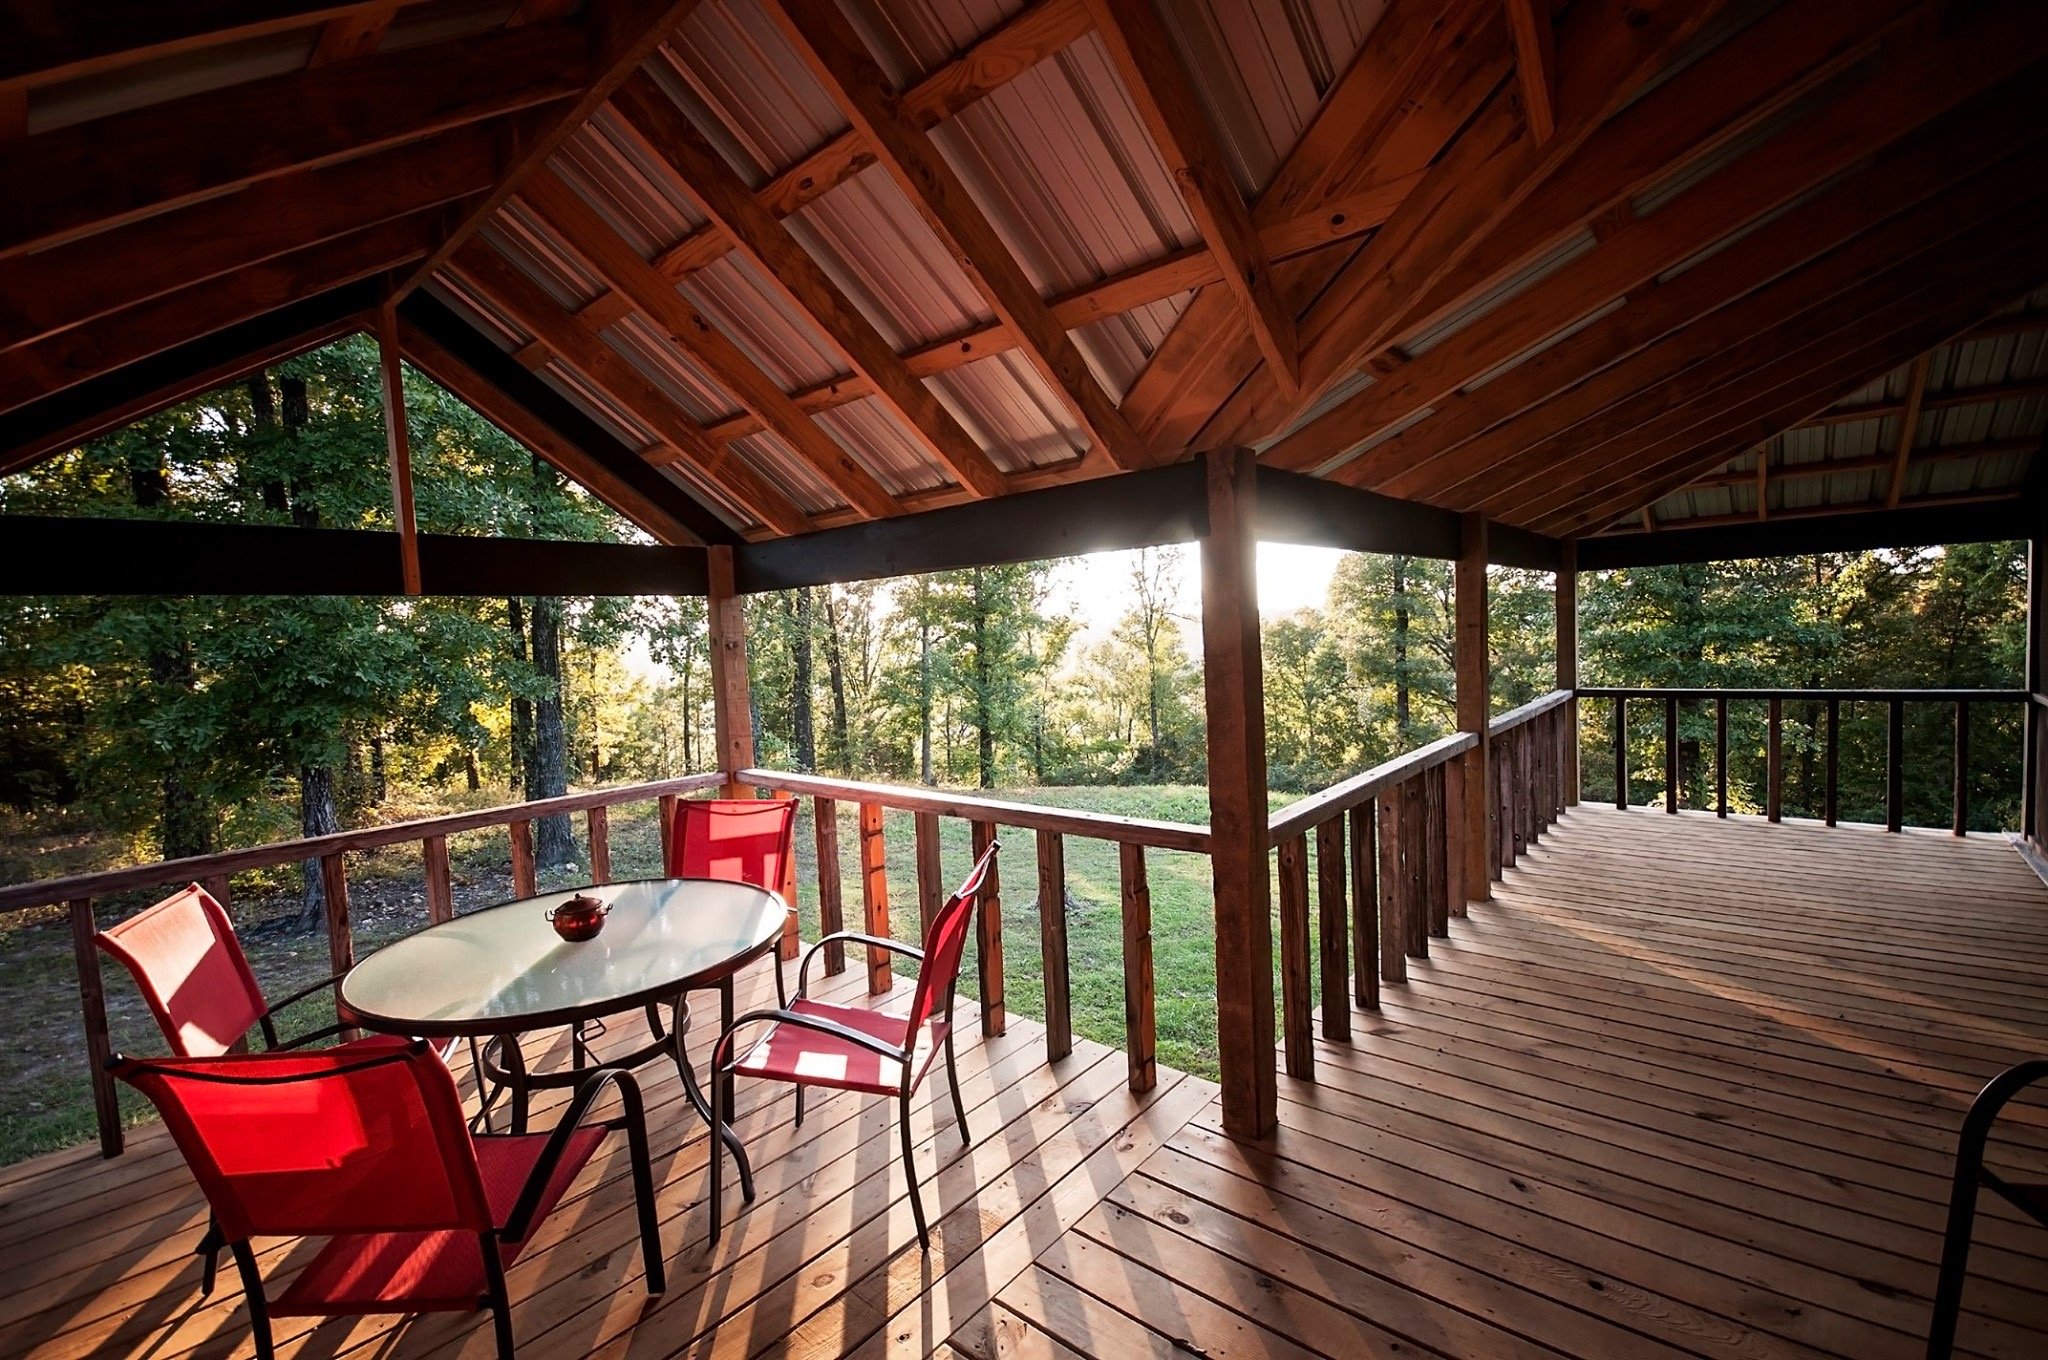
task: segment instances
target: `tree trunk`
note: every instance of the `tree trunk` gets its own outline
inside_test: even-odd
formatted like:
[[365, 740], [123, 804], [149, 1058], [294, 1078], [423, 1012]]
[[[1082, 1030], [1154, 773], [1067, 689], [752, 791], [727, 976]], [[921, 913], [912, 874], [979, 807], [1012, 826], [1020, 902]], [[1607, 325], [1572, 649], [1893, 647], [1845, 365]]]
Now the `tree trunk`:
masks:
[[1408, 668], [1410, 613], [1407, 592], [1407, 557], [1396, 555], [1392, 563], [1394, 603], [1393, 649], [1396, 693], [1396, 728], [1404, 750], [1407, 745], [1411, 720], [1411, 698]]
[[793, 739], [797, 769], [812, 773], [817, 767], [813, 686], [814, 668], [813, 639], [813, 600], [811, 587], [800, 587], [793, 593], [792, 610], [795, 626], [792, 650], [792, 694]]
[[[333, 834], [341, 829], [336, 805], [334, 770], [329, 766], [304, 766], [299, 773], [302, 836], [311, 837]], [[319, 858], [309, 858], [301, 863], [302, 885], [299, 924], [302, 929], [315, 930], [323, 927], [327, 907]]]
[[[564, 711], [563, 675], [560, 630], [563, 608], [560, 597], [534, 597], [531, 607], [532, 665], [547, 687], [534, 705], [532, 755], [527, 781], [529, 799], [543, 799], [563, 796], [567, 791], [568, 752]], [[540, 819], [536, 825], [536, 862], [543, 866], [575, 865], [580, 860], [567, 813]]]
[[381, 806], [388, 798], [388, 784], [384, 738], [382, 732], [372, 732], [369, 741], [369, 800], [372, 806]]
[[[213, 812], [202, 792], [200, 780], [185, 745], [172, 746], [160, 782], [159, 842], [164, 859], [175, 859], [210, 853], [214, 848]], [[195, 682], [193, 659], [177, 605], [167, 605], [160, 616], [164, 629], [149, 653], [147, 664], [152, 685], [190, 694]], [[129, 466], [130, 488], [134, 504], [145, 509], [163, 505], [171, 496], [168, 472], [159, 456], [132, 456]]]
[[475, 750], [471, 748], [464, 748], [464, 767], [466, 787], [471, 792], [477, 792], [480, 788], [480, 774]]
[[830, 755], [836, 773], [849, 773], [852, 765], [842, 644], [839, 634], [839, 619], [833, 590], [828, 586], [823, 597], [826, 628], [825, 648], [831, 704]]
[[[534, 716], [532, 702], [522, 695], [516, 695], [511, 699], [509, 739], [511, 760], [510, 787], [527, 800], [535, 796], [528, 782], [532, 761], [533, 729]], [[508, 624], [514, 639], [513, 648], [515, 659], [523, 665], [530, 659], [523, 606], [516, 597], [507, 600]]]
[[984, 572], [977, 567], [974, 574], [974, 694], [977, 735], [977, 762], [979, 788], [994, 788], [995, 763], [994, 756], [994, 715], [991, 702], [994, 680], [988, 642], [989, 609], [984, 594]]
[[920, 717], [920, 781], [929, 786], [936, 784], [933, 765], [933, 690], [931, 664], [931, 629], [928, 621], [920, 617], [919, 626], [919, 695]]

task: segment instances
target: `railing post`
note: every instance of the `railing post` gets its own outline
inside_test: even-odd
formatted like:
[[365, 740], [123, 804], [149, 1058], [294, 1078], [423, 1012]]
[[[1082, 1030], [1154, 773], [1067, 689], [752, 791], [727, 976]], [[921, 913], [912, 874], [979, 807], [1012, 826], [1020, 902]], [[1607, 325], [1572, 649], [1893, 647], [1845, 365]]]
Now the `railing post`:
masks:
[[[881, 805], [863, 802], [859, 806], [859, 845], [863, 892], [864, 921], [866, 933], [883, 937], [890, 937], [890, 911], [887, 880], [884, 810]], [[890, 959], [880, 951], [869, 949], [867, 953], [869, 995], [887, 994], [893, 987], [893, 972]]]
[[1289, 836], [1277, 846], [1278, 866], [1283, 1043], [1286, 1069], [1291, 1077], [1313, 1081], [1315, 1068], [1313, 1048], [1308, 908], [1308, 889], [1305, 836]]
[[[325, 902], [325, 919], [330, 955], [331, 972], [338, 974], [348, 971], [355, 962], [351, 927], [349, 893], [343, 852], [336, 851], [320, 857], [320, 866]], [[344, 1028], [340, 1036], [344, 1042], [354, 1039], [358, 1033], [352, 1028]]]
[[1965, 836], [1968, 830], [1969, 792], [1969, 703], [1959, 699], [1955, 706], [1953, 818], [1953, 835], [1960, 837]]
[[1268, 862], [1266, 754], [1261, 647], [1255, 572], [1256, 461], [1248, 450], [1215, 450], [1204, 456], [1208, 532], [1201, 545], [1204, 679], [1217, 968], [1218, 1047], [1224, 1127], [1232, 1137], [1257, 1139], [1272, 1133], [1277, 1124], [1277, 1084], [1274, 1059], [1273, 951]]
[[1664, 724], [1665, 756], [1665, 811], [1674, 816], [1679, 810], [1679, 776], [1680, 766], [1678, 746], [1678, 702], [1675, 696], [1667, 696], [1665, 701]]
[[1449, 932], [1449, 876], [1443, 854], [1450, 841], [1445, 829], [1449, 818], [1444, 796], [1446, 791], [1442, 766], [1438, 766], [1419, 775], [1425, 806], [1424, 842], [1426, 847], [1425, 871], [1429, 904], [1428, 934], [1447, 939]]
[[1060, 833], [1042, 830], [1036, 832], [1038, 872], [1038, 914], [1040, 918], [1047, 1050], [1049, 1061], [1057, 1061], [1071, 1054], [1072, 1045], [1069, 954], [1065, 902], [1064, 841]]
[[1428, 958], [1431, 910], [1428, 898], [1428, 819], [1426, 797], [1421, 776], [1409, 776], [1398, 788], [1402, 805], [1402, 861], [1404, 868], [1404, 921], [1407, 929], [1406, 948], [1411, 957]]
[[1377, 800], [1370, 800], [1349, 810], [1349, 829], [1353, 917], [1353, 996], [1360, 1008], [1379, 1009], [1379, 881], [1375, 852]]
[[1465, 877], [1467, 870], [1464, 841], [1465, 829], [1462, 811], [1465, 805], [1464, 785], [1466, 773], [1462, 757], [1455, 757], [1442, 764], [1443, 805], [1446, 810], [1441, 829], [1444, 840], [1443, 855], [1446, 879], [1445, 892], [1450, 916], [1465, 917], [1468, 913]]
[[[995, 1037], [1006, 1033], [1006, 1023], [1000, 876], [1000, 857], [990, 862], [984, 875], [977, 915], [977, 952], [981, 1006], [981, 1028], [984, 1036]], [[992, 822], [976, 821], [969, 826], [973, 858], [978, 861], [996, 839], [996, 827]], [[1149, 914], [1149, 892], [1145, 903]]]
[[1838, 813], [1840, 733], [1841, 709], [1840, 699], [1832, 697], [1827, 700], [1827, 726], [1828, 730], [1825, 758], [1824, 820], [1828, 827], [1837, 825]]
[[536, 895], [537, 887], [534, 847], [530, 819], [516, 819], [508, 824], [511, 871], [516, 897], [530, 897]]
[[1623, 696], [1617, 695], [1614, 700], [1614, 732], [1613, 737], [1615, 776], [1615, 805], [1618, 810], [1624, 810], [1628, 807], [1627, 718], [1627, 699]]
[[106, 1066], [111, 1050], [103, 982], [95, 940], [96, 926], [92, 899], [71, 900], [68, 907], [97, 1128], [103, 1156], [110, 1159], [123, 1153], [125, 1142], [115, 1079]]
[[[837, 805], [835, 800], [817, 796], [814, 800], [814, 836], [821, 937], [829, 937], [845, 929]], [[846, 969], [844, 941], [831, 941], [824, 946], [824, 964], [827, 975], [838, 975]]]
[[1775, 823], [1782, 820], [1782, 718], [1783, 706], [1781, 697], [1774, 695], [1768, 699], [1767, 764], [1767, 781], [1766, 800], [1768, 821]]
[[1554, 579], [1556, 646], [1556, 688], [1570, 692], [1572, 696], [1562, 707], [1561, 728], [1566, 739], [1560, 741], [1560, 807], [1567, 808], [1578, 804], [1580, 791], [1579, 758], [1579, 717], [1577, 691], [1579, 685], [1576, 541], [1569, 539], [1562, 541], [1560, 566]]
[[426, 902], [430, 923], [438, 924], [454, 918], [448, 849], [445, 836], [434, 835], [423, 838], [422, 847]]
[[714, 734], [720, 769], [727, 777], [723, 796], [730, 798], [744, 797], [751, 791], [736, 779], [736, 772], [755, 764], [744, 607], [735, 585], [734, 556], [731, 546], [713, 545], [707, 548], [707, 608], [710, 668], [714, 716]]
[[1724, 820], [1729, 814], [1728, 791], [1728, 701], [1725, 694], [1715, 696], [1715, 726], [1716, 816]]
[[586, 822], [591, 879], [596, 884], [610, 883], [611, 872], [609, 852], [608, 808], [602, 804], [586, 809]]
[[922, 934], [928, 932], [946, 899], [941, 856], [939, 816], [933, 812], [918, 812], [913, 814], [915, 865]]
[[1399, 786], [1384, 791], [1377, 801], [1378, 813], [1380, 926], [1380, 977], [1386, 983], [1403, 983], [1407, 979], [1406, 958], [1409, 904], [1407, 900], [1408, 875], [1404, 859], [1402, 829], [1402, 795]]
[[1346, 903], [1344, 817], [1332, 814], [1316, 827], [1317, 894], [1323, 1035], [1327, 1039], [1342, 1040], [1350, 1038], [1348, 907]]
[[678, 798], [671, 793], [658, 796], [658, 829], [664, 876], [668, 871], [668, 866], [674, 862], [674, 837]]
[[1475, 734], [1477, 745], [1467, 756], [1466, 805], [1464, 809], [1467, 864], [1463, 880], [1468, 896], [1475, 901], [1491, 900], [1494, 847], [1509, 835], [1507, 827], [1499, 823], [1488, 774], [1493, 759], [1490, 729], [1490, 674], [1487, 564], [1488, 560], [1488, 524], [1483, 516], [1469, 512], [1461, 517], [1460, 553], [1454, 571], [1455, 624], [1454, 645], [1456, 714], [1459, 730]]
[[1895, 698], [1888, 702], [1887, 717], [1887, 786], [1886, 801], [1887, 831], [1900, 832], [1903, 824], [1903, 701]]
[[[798, 915], [799, 898], [798, 893], [796, 856], [792, 853], [784, 862], [782, 880], [777, 888], [788, 910], [776, 955], [778, 963], [798, 960], [802, 951]], [[776, 790], [773, 796], [779, 800], [796, 801], [794, 796], [785, 790]]]
[[2048, 539], [2038, 534], [2029, 541], [2024, 680], [2029, 697], [2023, 705], [2023, 762], [2022, 835], [2031, 837], [2036, 849], [2048, 853], [2048, 711], [2037, 698], [2048, 692]]
[[1127, 1067], [1130, 1090], [1141, 1094], [1156, 1086], [1156, 1000], [1151, 923], [1152, 913], [1144, 846], [1123, 842], [1118, 844], [1122, 909]]

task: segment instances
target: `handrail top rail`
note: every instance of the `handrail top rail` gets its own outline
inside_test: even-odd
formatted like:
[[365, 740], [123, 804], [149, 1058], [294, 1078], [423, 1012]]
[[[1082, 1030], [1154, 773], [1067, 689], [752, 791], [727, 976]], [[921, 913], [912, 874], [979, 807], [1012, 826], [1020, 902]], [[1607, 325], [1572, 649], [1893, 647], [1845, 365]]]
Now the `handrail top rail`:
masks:
[[1979, 702], [2026, 703], [2030, 696], [2024, 688], [1929, 689], [1828, 687], [1805, 688], [1785, 687], [1667, 687], [1581, 686], [1576, 693], [1587, 698], [1702, 699], [1725, 697], [1740, 699], [1806, 699], [1860, 702]]
[[0, 914], [101, 896], [178, 881], [193, 881], [343, 852], [362, 851], [410, 841], [668, 795], [689, 793], [724, 784], [724, 774], [714, 772], [588, 791], [551, 798], [361, 828], [206, 855], [0, 887]]
[[1574, 690], [1556, 689], [1491, 718], [1488, 727], [1489, 735], [1499, 735], [1515, 728], [1543, 714], [1570, 702], [1575, 696]]
[[1162, 849], [1207, 853], [1210, 847], [1210, 829], [1205, 826], [1003, 800], [937, 789], [876, 783], [764, 768], [747, 768], [734, 775], [737, 782], [851, 802], [873, 804], [905, 811], [932, 813]]
[[1389, 788], [1475, 748], [1479, 741], [1474, 733], [1458, 732], [1389, 760], [1316, 793], [1305, 796], [1272, 815], [1268, 827], [1268, 846], [1279, 844], [1339, 814], [1368, 801]]

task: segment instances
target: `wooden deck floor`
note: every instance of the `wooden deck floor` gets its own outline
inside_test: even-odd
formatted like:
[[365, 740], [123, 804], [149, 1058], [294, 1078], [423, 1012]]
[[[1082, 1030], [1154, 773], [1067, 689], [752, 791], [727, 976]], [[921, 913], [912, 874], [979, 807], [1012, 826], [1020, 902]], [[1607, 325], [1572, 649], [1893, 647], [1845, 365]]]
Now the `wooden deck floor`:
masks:
[[[2003, 842], [1583, 809], [1577, 810], [1397, 988], [1348, 1045], [1321, 1045], [1316, 1085], [1282, 1079], [1280, 1136], [1255, 1149], [1223, 1139], [1212, 1086], [1162, 1069], [1157, 1092], [1131, 1097], [1121, 1054], [1087, 1043], [1052, 1067], [1033, 1023], [960, 1055], [977, 1145], [961, 1156], [944, 1103], [920, 1113], [928, 1172], [936, 1131], [941, 1219], [930, 1259], [917, 1255], [884, 1102], [833, 1096], [795, 1133], [785, 1099], [743, 1098], [744, 1130], [761, 1163], [762, 1197], [709, 1260], [702, 1246], [702, 1137], [677, 1111], [672, 1080], [653, 1092], [672, 1289], [651, 1306], [640, 1290], [620, 1159], [589, 1171], [513, 1279], [522, 1356], [694, 1356], [1332, 1356], [1913, 1356], [1922, 1344], [1956, 1125], [1974, 1087], [2005, 1063], [2048, 1050], [2048, 893]], [[200, 1220], [195, 1195], [160, 1135], [144, 1131], [121, 1162], [71, 1152], [0, 1172], [0, 1354], [165, 1359], [247, 1353], [233, 1285], [201, 1302], [187, 1249]], [[2048, 1234], [2001, 1210], [1981, 1222], [1962, 1341], [1969, 1353], [2018, 1359], [2048, 1354]], [[444, 1317], [285, 1326], [284, 1355], [372, 1358], [489, 1355], [488, 1327]], [[2010, 1165], [2048, 1169], [2048, 1107], [2036, 1105], [1994, 1154]], [[303, 1252], [289, 1244], [271, 1253], [274, 1282]]]

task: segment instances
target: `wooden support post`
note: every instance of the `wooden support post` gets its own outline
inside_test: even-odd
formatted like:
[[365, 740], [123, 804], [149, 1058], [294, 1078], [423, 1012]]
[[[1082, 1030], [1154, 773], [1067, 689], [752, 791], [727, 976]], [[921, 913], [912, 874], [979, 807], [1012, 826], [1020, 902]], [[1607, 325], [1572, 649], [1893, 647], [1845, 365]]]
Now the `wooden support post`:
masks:
[[[843, 886], [841, 877], [838, 815], [836, 800], [821, 797], [814, 799], [814, 834], [821, 937], [827, 938], [844, 930]], [[824, 948], [824, 964], [827, 975], [838, 975], [846, 969], [844, 941], [831, 941]]]
[[95, 939], [96, 927], [93, 902], [89, 899], [72, 900], [68, 906], [96, 1121], [103, 1156], [110, 1159], [123, 1153], [125, 1141], [115, 1079], [106, 1066], [111, 1050], [103, 981]]
[[1627, 720], [1627, 699], [1618, 695], [1614, 700], [1613, 744], [1615, 775], [1615, 807], [1619, 810], [1625, 810], [1628, 805]]
[[1554, 580], [1556, 650], [1556, 688], [1573, 693], [1560, 718], [1565, 733], [1560, 745], [1561, 807], [1575, 807], [1580, 799], [1580, 723], [1577, 692], [1579, 684], [1579, 645], [1576, 540], [1567, 539], [1562, 542], [1560, 564]]
[[672, 794], [658, 795], [658, 829], [664, 874], [668, 874], [675, 863], [678, 847], [675, 842], [675, 833], [678, 797]]
[[1404, 781], [1397, 792], [1402, 802], [1403, 860], [1406, 881], [1403, 886], [1406, 928], [1406, 950], [1411, 957], [1428, 958], [1432, 913], [1429, 895], [1429, 823], [1425, 776], [1415, 776]]
[[1969, 804], [1969, 732], [1970, 706], [1967, 701], [1958, 700], [1955, 706], [1953, 813], [1953, 835], [1960, 837], [1967, 835]]
[[2048, 538], [2037, 535], [2029, 541], [2024, 681], [2031, 697], [2025, 708], [2023, 723], [2023, 779], [2022, 832], [2032, 838], [2036, 848], [2048, 852], [2048, 708], [2044, 708], [2044, 695], [2048, 695]]
[[421, 573], [406, 408], [402, 383], [402, 370], [395, 307], [388, 305], [377, 310], [376, 327], [380, 361], [383, 418], [386, 432], [395, 531], [398, 537], [403, 588], [408, 597], [421, 594]]
[[426, 902], [430, 923], [437, 924], [453, 919], [454, 911], [448, 851], [445, 836], [434, 835], [423, 838], [422, 845]]
[[1827, 702], [1827, 723], [1828, 731], [1825, 755], [1824, 819], [1827, 826], [1834, 827], [1838, 822], [1839, 769], [1841, 705], [1839, 699], [1831, 698]]
[[939, 815], [934, 812], [918, 812], [913, 815], [915, 864], [922, 936], [929, 931], [946, 899], [941, 853]]
[[1344, 1040], [1350, 1037], [1348, 906], [1346, 899], [1345, 829], [1343, 816], [1333, 815], [1316, 827], [1317, 897], [1321, 984], [1322, 1026], [1325, 1039]]
[[1308, 878], [1305, 835], [1293, 835], [1277, 845], [1279, 901], [1283, 1048], [1287, 1074], [1302, 1080], [1314, 1080], [1312, 1016], [1313, 1004], [1309, 940]]
[[1464, 917], [1468, 913], [1465, 879], [1467, 871], [1464, 819], [1461, 814], [1464, 804], [1465, 765], [1462, 759], [1452, 759], [1442, 766], [1444, 818], [1441, 830], [1444, 838], [1443, 855], [1446, 877], [1446, 893], [1449, 916]]
[[534, 845], [530, 820], [520, 819], [508, 824], [511, 872], [515, 895], [529, 898], [537, 893], [537, 884]]
[[[799, 933], [797, 875], [796, 857], [793, 852], [784, 862], [782, 880], [777, 889], [788, 909], [777, 951], [777, 960], [785, 962], [797, 960], [801, 955], [802, 947]], [[785, 790], [775, 790], [774, 796], [776, 800], [797, 802], [796, 796]]]
[[1038, 891], [1037, 906], [1040, 920], [1047, 1052], [1050, 1062], [1068, 1057], [1072, 1048], [1069, 948], [1065, 904], [1064, 840], [1060, 833], [1042, 830], [1037, 833]]
[[1369, 801], [1349, 811], [1349, 839], [1353, 913], [1353, 997], [1360, 1008], [1379, 1009], [1379, 879], [1375, 849], [1377, 822], [1377, 801]]
[[1386, 983], [1401, 983], [1407, 980], [1406, 953], [1408, 904], [1405, 900], [1407, 878], [1402, 851], [1402, 797], [1398, 787], [1383, 792], [1377, 801], [1378, 815], [1380, 920], [1380, 978]]
[[1716, 816], [1725, 820], [1729, 814], [1728, 793], [1729, 784], [1728, 771], [1728, 701], [1726, 695], [1718, 695], [1715, 702], [1716, 740], [1715, 768], [1716, 772]]
[[[981, 1006], [981, 1029], [985, 1037], [996, 1037], [1006, 1033], [1005, 989], [1000, 864], [999, 856], [990, 862], [983, 879], [977, 916], [977, 953]], [[991, 822], [977, 821], [970, 825], [972, 855], [977, 862], [996, 839], [996, 826]]]
[[1900, 832], [1903, 822], [1903, 701], [1893, 698], [1887, 705], [1887, 738], [1886, 805], [1887, 831]]
[[1455, 628], [1454, 649], [1457, 726], [1459, 730], [1475, 734], [1478, 745], [1466, 756], [1466, 795], [1464, 840], [1468, 862], [1463, 879], [1468, 896], [1477, 901], [1490, 900], [1494, 867], [1490, 860], [1506, 828], [1498, 825], [1487, 774], [1492, 763], [1490, 731], [1490, 675], [1487, 572], [1488, 544], [1487, 520], [1475, 513], [1462, 516], [1460, 554], [1455, 565]]
[[610, 883], [611, 873], [609, 847], [608, 807], [598, 804], [586, 810], [586, 822], [591, 879], [594, 884]]
[[[866, 933], [886, 938], [891, 936], [883, 808], [880, 804], [862, 803], [859, 807], [859, 846], [863, 893], [864, 925]], [[870, 949], [866, 952], [870, 995], [887, 994], [893, 986], [893, 972], [890, 958], [881, 951]]]
[[1425, 804], [1425, 820], [1424, 831], [1426, 891], [1428, 903], [1428, 934], [1440, 938], [1448, 937], [1450, 875], [1444, 853], [1449, 843], [1446, 827], [1451, 815], [1445, 804], [1446, 787], [1442, 765], [1423, 773], [1419, 780]]
[[1678, 702], [1675, 696], [1666, 696], [1664, 719], [1665, 765], [1665, 811], [1674, 816], [1679, 809], [1679, 775], [1680, 771], [1678, 721]]
[[1255, 573], [1256, 459], [1246, 450], [1214, 450], [1204, 457], [1209, 532], [1202, 542], [1203, 645], [1218, 998], [1218, 1045], [1224, 1125], [1233, 1138], [1261, 1138], [1273, 1132], [1277, 1124], [1272, 935], [1266, 830], [1268, 819], [1262, 660]]
[[1766, 807], [1768, 820], [1774, 823], [1782, 819], [1783, 751], [1782, 746], [1782, 728], [1783, 706], [1781, 697], [1773, 696], [1768, 700], [1767, 767]]
[[1156, 1003], [1152, 935], [1152, 911], [1144, 846], [1127, 843], [1118, 844], [1122, 908], [1127, 1066], [1130, 1090], [1141, 1094], [1156, 1086]]
[[[355, 963], [350, 918], [349, 893], [343, 853], [338, 851], [320, 857], [320, 868], [325, 900], [325, 917], [330, 954], [330, 972], [337, 974], [347, 972]], [[339, 1036], [344, 1043], [358, 1036], [354, 1028], [344, 1028]]]
[[720, 769], [727, 777], [722, 794], [729, 799], [749, 796], [751, 789], [737, 780], [736, 772], [755, 764], [745, 620], [742, 598], [736, 593], [733, 550], [728, 546], [715, 545], [707, 549], [709, 645], [715, 736]]
[[202, 881], [202, 888], [225, 910], [231, 906], [230, 878], [226, 873], [206, 876]]

